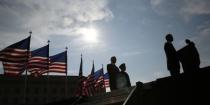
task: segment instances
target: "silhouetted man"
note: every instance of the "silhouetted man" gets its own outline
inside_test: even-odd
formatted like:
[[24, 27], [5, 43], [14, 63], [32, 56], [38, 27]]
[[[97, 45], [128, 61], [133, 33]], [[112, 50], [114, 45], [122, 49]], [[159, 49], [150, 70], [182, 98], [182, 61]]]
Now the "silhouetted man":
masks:
[[109, 64], [107, 65], [107, 69], [109, 76], [110, 85], [110, 89], [113, 90], [117, 89], [116, 84], [116, 77], [119, 72], [119, 70], [117, 66], [115, 64], [117, 60], [115, 56], [114, 56], [112, 57], [111, 58], [111, 64]]
[[167, 59], [167, 67], [170, 72], [171, 76], [175, 76], [180, 74], [180, 66], [179, 61], [176, 50], [175, 49], [172, 43], [173, 39], [173, 36], [171, 34], [167, 34], [165, 38], [166, 38], [167, 42], [165, 44], [164, 48]]
[[196, 48], [194, 43], [188, 39], [185, 40], [185, 41], [187, 45], [178, 51], [179, 57], [180, 57], [180, 61], [181, 61], [184, 73], [190, 73], [194, 71], [199, 69], [200, 67], [199, 68], [200, 63], [200, 59], [199, 54], [197, 48]]
[[131, 85], [129, 75], [124, 71], [126, 71], [126, 67], [125, 63], [121, 64], [119, 67], [121, 70], [119, 74], [117, 76], [117, 88], [120, 88], [131, 87]]
[[192, 58], [188, 60], [192, 62], [192, 70], [198, 70], [200, 67], [200, 59], [198, 51], [196, 47], [195, 46], [194, 42], [193, 42], [188, 39], [186, 39], [186, 42], [189, 46], [189, 48], [191, 52], [192, 56], [189, 58]]

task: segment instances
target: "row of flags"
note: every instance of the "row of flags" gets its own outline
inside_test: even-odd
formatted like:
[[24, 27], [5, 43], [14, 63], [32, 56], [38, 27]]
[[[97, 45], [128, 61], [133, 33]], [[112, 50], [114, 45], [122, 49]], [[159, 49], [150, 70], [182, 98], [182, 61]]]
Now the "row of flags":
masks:
[[109, 77], [108, 73], [105, 73], [104, 75], [103, 65], [102, 68], [96, 71], [95, 72], [94, 61], [93, 63], [91, 72], [87, 77], [83, 77], [82, 69], [83, 65], [82, 57], [81, 56], [81, 60], [79, 72], [79, 77], [80, 79], [78, 87], [76, 92], [76, 96], [93, 96], [97, 94], [104, 93], [109, 86]]
[[103, 65], [102, 68], [96, 71], [95, 70], [94, 61], [93, 63], [91, 72], [87, 77], [83, 76], [83, 62], [82, 57], [81, 55], [81, 59], [79, 71], [79, 83], [75, 92], [75, 96], [92, 96], [102, 93], [106, 92], [106, 89], [110, 87], [109, 84], [109, 77], [108, 73], [105, 73], [104, 75]]
[[33, 51], [30, 51], [30, 42], [31, 36], [29, 36], [29, 37], [18, 42], [7, 47], [1, 51], [0, 52], [0, 61], [2, 61], [3, 66], [5, 75], [20, 75], [26, 70], [32, 74], [33, 75], [42, 75], [42, 74], [50, 72], [65, 73], [67, 74], [67, 51], [62, 52], [58, 54], [51, 56], [49, 56], [49, 44], [43, 47], [37, 49]]
[[[48, 45], [47, 45], [32, 51], [30, 51], [30, 46], [31, 34], [29, 37], [11, 45], [0, 51], [0, 61], [2, 61], [4, 72], [5, 75], [9, 75], [16, 76], [21, 75], [24, 71], [32, 73], [31, 74], [31, 75], [38, 76], [51, 72], [61, 73], [65, 73], [67, 76], [67, 50], [52, 56], [49, 56], [49, 42]], [[93, 64], [92, 69], [90, 74], [86, 77], [83, 76], [83, 67], [82, 69], [83, 63], [82, 57], [81, 55], [81, 60], [79, 72], [79, 78], [80, 82], [77, 89], [76, 94], [78, 96], [93, 96], [98, 93], [103, 92], [108, 86], [109, 88], [109, 78], [108, 73], [104, 74], [103, 67], [102, 68], [95, 72], [94, 61]]]

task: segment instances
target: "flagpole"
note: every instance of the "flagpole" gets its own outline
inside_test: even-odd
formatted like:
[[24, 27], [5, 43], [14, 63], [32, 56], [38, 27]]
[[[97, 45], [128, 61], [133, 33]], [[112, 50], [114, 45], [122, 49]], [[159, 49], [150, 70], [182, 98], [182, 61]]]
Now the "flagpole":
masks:
[[101, 91], [104, 91], [100, 93], [103, 93], [105, 91], [106, 93], [106, 90], [104, 82], [104, 70], [103, 65], [102, 63], [102, 68], [103, 80], [102, 88], [103, 90]]
[[[49, 48], [50, 40], [47, 41], [48, 45], [48, 58], [47, 56], [48, 60], [47, 75], [47, 82], [46, 86], [47, 84], [46, 91], [46, 97], [50, 95], [48, 95], [49, 93], [48, 89], [49, 91], [49, 62], [50, 64], [49, 55]], [[48, 103], [48, 99], [50, 98], [46, 98], [46, 102]]]
[[[27, 104], [26, 100], [27, 96], [27, 90], [26, 92], [27, 88], [27, 71], [28, 71], [26, 67], [25, 79], [24, 82], [24, 104]], [[29, 40], [29, 45], [27, 53], [27, 59], [28, 57], [27, 61], [27, 64], [28, 64], [29, 59], [30, 47], [30, 42]], [[30, 40], [31, 39], [32, 31], [29, 32], [30, 36]], [[27, 65], [26, 65], [26, 66], [27, 66]]]
[[65, 98], [67, 98], [67, 77], [68, 65], [68, 58], [67, 53], [68, 47], [66, 47], [66, 71], [65, 84]]
[[81, 87], [80, 85], [80, 92], [79, 96], [82, 96], [83, 94], [83, 76], [82, 78], [83, 74], [82, 72], [83, 66], [82, 53], [81, 55], [81, 59], [80, 68], [79, 75]]
[[95, 71], [94, 63], [94, 59], [93, 61], [92, 68], [91, 75], [93, 75]]
[[91, 84], [90, 82], [91, 86], [90, 84], [91, 88], [91, 95], [94, 96], [95, 95], [95, 91], [94, 84], [95, 86], [94, 81], [94, 74], [95, 70], [94, 63], [94, 59], [93, 61], [92, 64], [93, 62], [92, 66], [91, 75], [90, 73], [91, 79]]

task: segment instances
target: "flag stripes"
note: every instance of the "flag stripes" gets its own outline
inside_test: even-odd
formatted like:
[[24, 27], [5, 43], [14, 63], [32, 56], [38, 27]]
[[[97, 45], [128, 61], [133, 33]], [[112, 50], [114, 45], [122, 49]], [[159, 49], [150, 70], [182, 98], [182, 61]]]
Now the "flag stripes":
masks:
[[67, 66], [66, 63], [58, 62], [52, 62], [51, 64], [50, 62], [49, 71], [49, 72], [53, 72], [66, 73]]
[[83, 93], [87, 96], [94, 96], [96, 91], [95, 90], [95, 84], [94, 86], [95, 82], [94, 77], [93, 75], [89, 75], [86, 79], [85, 81], [84, 79], [83, 86], [84, 84], [83, 89], [84, 92]]
[[50, 55], [49, 61], [50, 61], [48, 70], [44, 70], [42, 73], [42, 74], [50, 72], [61, 73], [66, 73], [67, 75], [67, 51], [63, 51], [65, 52], [62, 52], [58, 54], [51, 56]]
[[30, 43], [30, 35], [29, 37], [11, 45], [7, 47], [1, 51], [0, 52], [0, 61], [2, 61], [3, 66], [4, 70], [4, 74], [7, 75], [19, 75], [26, 69], [26, 65], [28, 61], [28, 55]]
[[102, 82], [103, 84], [104, 77], [103, 79], [104, 73], [103, 72], [103, 68], [101, 68], [101, 69], [95, 72], [94, 74], [94, 78], [96, 82], [95, 83], [95, 87], [99, 86]]
[[104, 82], [105, 88], [106, 88], [110, 87], [109, 80], [109, 75], [110, 74], [106, 73], [104, 75]]
[[9, 75], [18, 75], [23, 72], [24, 68], [24, 65], [26, 64], [18, 63], [4, 62], [2, 62], [4, 70], [5, 73]]
[[93, 61], [91, 73], [88, 77], [88, 91], [89, 89], [88, 93], [89, 92], [88, 96], [94, 96], [96, 94], [95, 91], [96, 93], [94, 85], [95, 84], [94, 75], [95, 70], [94, 61]]
[[34, 74], [38, 75], [37, 74], [41, 75], [41, 71], [42, 72], [46, 70], [48, 70], [49, 66], [48, 68], [49, 64], [49, 44], [45, 46], [37, 49], [33, 51], [31, 51], [30, 56], [30, 58], [28, 64], [28, 70], [31, 74], [32, 75], [36, 75]]
[[83, 95], [88, 96], [93, 96], [100, 93], [105, 92], [104, 83], [104, 79], [103, 68], [95, 72], [94, 73], [93, 75], [91, 71], [91, 73], [83, 82], [83, 86], [82, 91]]
[[[28, 56], [27, 52], [28, 52], [27, 50], [23, 50], [19, 49], [20, 50], [15, 49], [13, 50], [8, 50], [4, 50], [3, 55], [5, 58], [3, 60], [2, 65], [3, 63], [4, 72], [5, 74], [10, 75], [18, 75], [24, 71], [25, 67], [25, 65], [28, 59], [27, 54]], [[12, 52], [10, 53], [9, 51], [10, 51]], [[19, 53], [20, 52], [22, 53]]]
[[27, 50], [21, 49], [15, 49], [8, 48], [4, 49], [2, 52], [1, 50], [0, 59], [1, 61], [14, 62], [23, 62], [27, 60], [28, 58], [28, 53], [27, 55], [28, 51]]

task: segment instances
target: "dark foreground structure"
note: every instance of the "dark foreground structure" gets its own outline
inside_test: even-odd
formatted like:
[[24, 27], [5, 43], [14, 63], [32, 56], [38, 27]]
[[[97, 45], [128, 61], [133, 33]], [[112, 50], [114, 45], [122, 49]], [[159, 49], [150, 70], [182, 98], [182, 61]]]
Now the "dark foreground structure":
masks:
[[181, 74], [175, 77], [167, 77], [158, 79], [154, 81], [148, 83], [144, 83], [138, 82], [137, 81], [136, 86], [130, 88], [126, 88], [118, 90], [108, 93], [97, 96], [91, 97], [87, 97], [73, 98], [49, 104], [47, 105], [189, 105], [196, 104], [203, 105], [201, 104], [209, 105], [210, 103], [209, 99], [210, 87], [210, 67], [206, 67], [204, 68], [203, 68], [198, 71], [188, 74]]
[[[49, 78], [51, 82], [47, 85], [48, 83], [46, 77], [40, 78], [29, 77], [27, 82], [27, 86], [26, 105], [189, 105], [197, 103], [197, 105], [209, 105], [210, 103], [209, 99], [210, 89], [210, 67], [200, 68], [198, 71], [196, 71], [188, 74], [184, 73], [174, 77], [168, 76], [170, 77], [160, 78], [152, 82], [146, 83], [137, 82], [135, 86], [128, 88], [119, 89], [108, 93], [101, 94], [96, 96], [88, 97], [73, 97], [73, 94], [78, 83], [78, 77], [68, 77], [67, 90], [65, 88], [64, 82], [65, 78], [58, 76], [54, 76]], [[24, 94], [24, 78], [14, 77], [10, 78], [5, 78], [4, 76], [0, 76], [0, 105], [23, 105]], [[67, 91], [67, 94], [65, 92]]]
[[77, 87], [77, 85], [79, 81], [78, 76], [51, 76], [53, 75], [47, 76], [47, 75], [39, 77], [27, 76], [27, 79], [26, 76], [9, 77], [2, 75], [0, 75], [0, 105], [23, 105], [24, 103], [27, 105], [39, 105], [56, 102], [62, 100], [68, 99], [74, 96], [74, 93]]
[[124, 104], [125, 105], [191, 105], [196, 104], [203, 105], [204, 103], [209, 105], [210, 101], [208, 100], [208, 96], [210, 92], [210, 67], [206, 67], [199, 70], [190, 74], [183, 74], [179, 75], [176, 77], [169, 77], [157, 79], [156, 81], [148, 83], [149, 84], [137, 85], [137, 86], [134, 92], [130, 96]]

